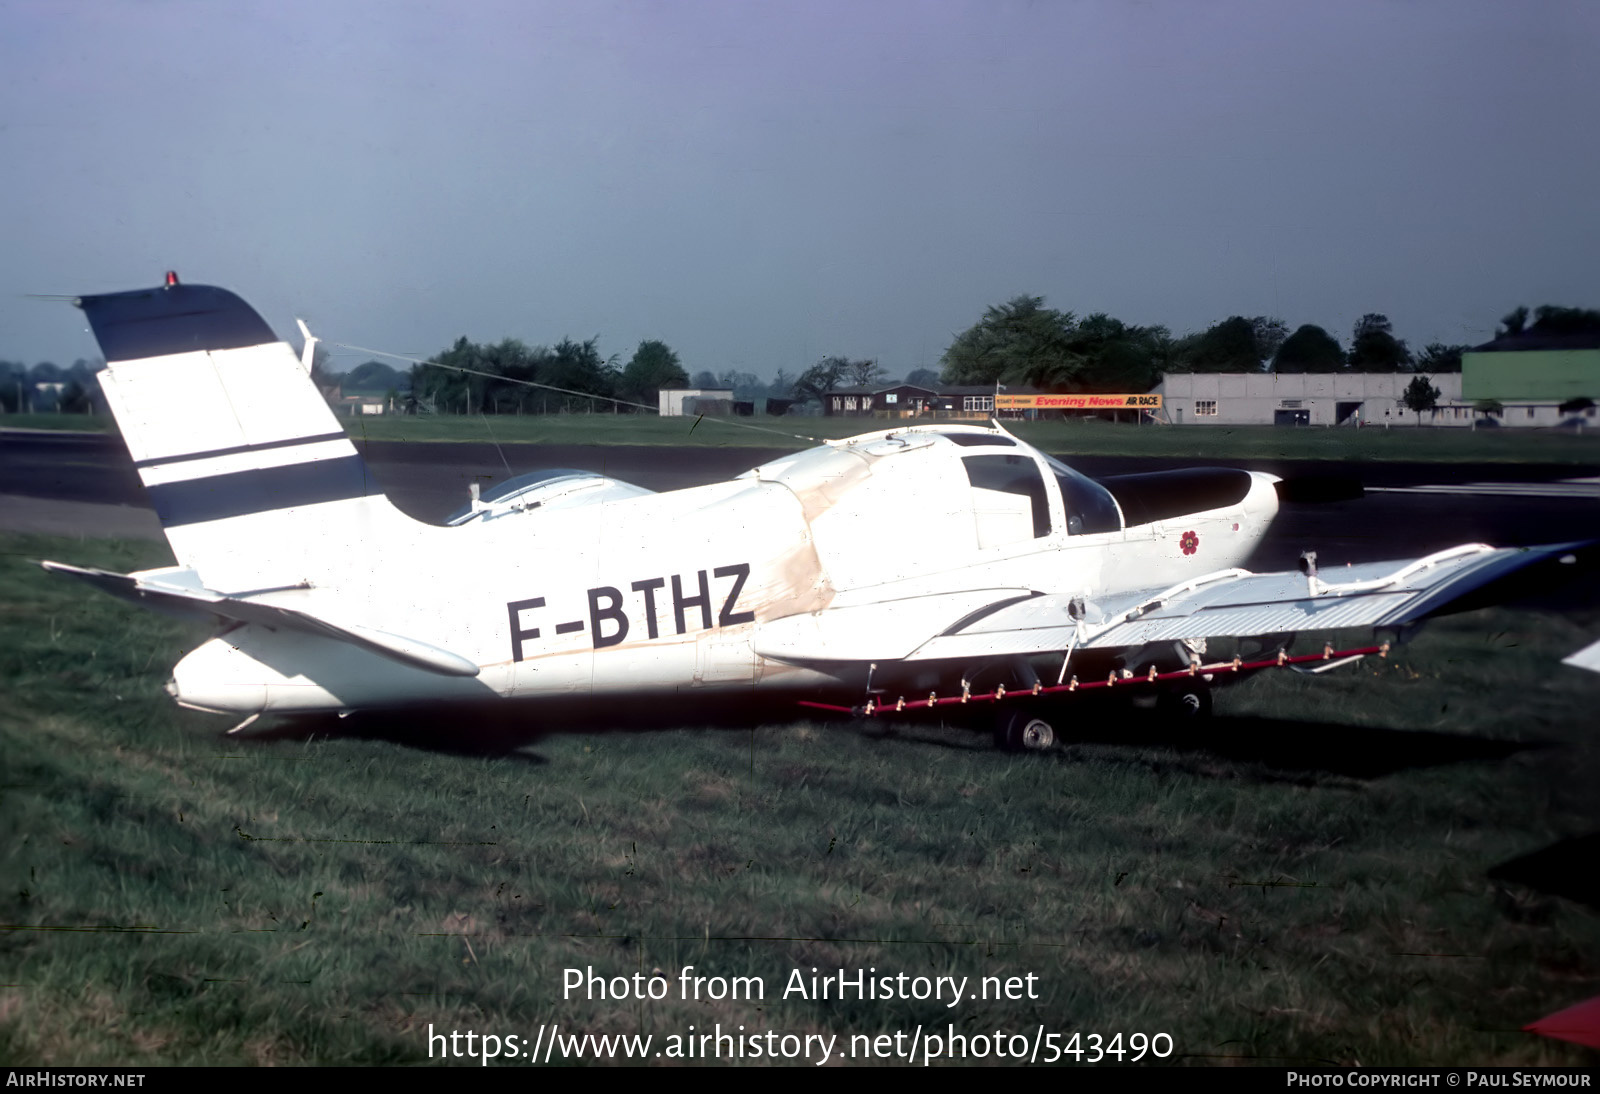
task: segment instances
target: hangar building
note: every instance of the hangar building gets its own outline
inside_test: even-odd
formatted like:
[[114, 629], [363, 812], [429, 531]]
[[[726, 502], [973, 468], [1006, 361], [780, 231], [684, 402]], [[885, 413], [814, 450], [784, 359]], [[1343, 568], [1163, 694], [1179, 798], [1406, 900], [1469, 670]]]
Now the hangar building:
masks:
[[1600, 330], [1568, 332], [1527, 331], [1504, 335], [1463, 354], [1463, 397], [1472, 400], [1496, 400], [1504, 403], [1538, 401], [1559, 404], [1600, 400]]
[[[1213, 425], [1279, 424], [1284, 425], [1415, 425], [1418, 417], [1404, 406], [1403, 395], [1417, 373], [1309, 373], [1281, 374], [1263, 373], [1166, 373], [1153, 391], [1162, 395], [1167, 419], [1176, 424]], [[1574, 384], [1529, 386], [1515, 382], [1515, 366], [1506, 355], [1508, 363], [1492, 362], [1494, 382], [1482, 381], [1464, 391], [1464, 373], [1425, 373], [1440, 392], [1435, 410], [1421, 415], [1422, 425], [1469, 427], [1488, 418], [1503, 426], [1546, 427], [1566, 425], [1600, 426], [1593, 406], [1571, 406], [1581, 396], [1600, 402], [1600, 353], [1597, 349], [1586, 392]], [[1491, 416], [1475, 406], [1480, 399], [1498, 401], [1504, 409]], [[1464, 367], [1483, 351], [1483, 347], [1464, 356]], [[1551, 376], [1569, 376], [1571, 369], [1565, 364]]]

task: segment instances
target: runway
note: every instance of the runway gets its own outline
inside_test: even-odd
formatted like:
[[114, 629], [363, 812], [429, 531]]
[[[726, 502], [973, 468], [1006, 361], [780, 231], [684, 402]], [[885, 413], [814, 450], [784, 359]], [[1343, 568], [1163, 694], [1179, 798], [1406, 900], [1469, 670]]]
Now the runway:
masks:
[[[1286, 503], [1249, 565], [1255, 569], [1292, 568], [1301, 550], [1316, 550], [1325, 565], [1415, 556], [1459, 543], [1485, 542], [1500, 546], [1600, 539], [1600, 468], [1577, 465], [1451, 464], [1409, 463], [1330, 465], [1325, 462], [1254, 460], [1234, 464], [1302, 481], [1355, 477], [1366, 489], [1365, 497], [1323, 503]], [[400, 509], [419, 519], [436, 523], [467, 502], [470, 483], [489, 485], [515, 474], [552, 467], [592, 470], [662, 492], [727, 479], [787, 451], [766, 448], [380, 443], [357, 443], [378, 483]], [[0, 432], [0, 530], [66, 535], [158, 537], [160, 531], [121, 439], [110, 434]], [[1054, 455], [1093, 477], [1187, 466], [1179, 461]]]
[[1566, 479], [1554, 482], [1511, 483], [1500, 482], [1449, 483], [1412, 486], [1378, 486], [1368, 487], [1370, 491], [1405, 493], [1423, 493], [1488, 496], [1561, 497], [1600, 501], [1600, 477]]

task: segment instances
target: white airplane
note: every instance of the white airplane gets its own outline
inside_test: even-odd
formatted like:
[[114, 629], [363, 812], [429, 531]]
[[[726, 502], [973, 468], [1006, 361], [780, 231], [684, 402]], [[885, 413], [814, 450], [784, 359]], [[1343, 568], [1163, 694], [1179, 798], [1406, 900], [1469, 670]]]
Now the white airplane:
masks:
[[[1475, 543], [1412, 561], [1354, 566], [1327, 583], [1308, 557], [1300, 572], [1252, 574], [1240, 568], [1279, 508], [1274, 476], [1207, 468], [1093, 481], [995, 427], [926, 424], [875, 432], [785, 456], [722, 483], [658, 494], [583, 471], [525, 477], [479, 499], [445, 527], [418, 522], [391, 506], [308, 375], [313, 339], [299, 358], [242, 299], [220, 288], [179, 284], [171, 274], [160, 288], [78, 298], [109, 364], [100, 380], [178, 565], [125, 575], [45, 561], [44, 567], [155, 608], [217, 620], [218, 633], [178, 663], [167, 688], [181, 706], [253, 719], [263, 713], [342, 712], [446, 700], [624, 697], [651, 702], [745, 692], [870, 714], [968, 703], [992, 704], [999, 741], [1012, 747], [1048, 748], [1062, 699], [1112, 686], [1155, 696], [1179, 714], [1209, 709], [1208, 685], [1243, 669], [1315, 659], [1325, 668], [1376, 647], [1293, 658], [1272, 647], [1292, 632], [1368, 626], [1395, 632], [1530, 564], [1569, 555], [1575, 545], [1499, 550]], [[1203, 663], [1206, 638], [1260, 636], [1264, 660]]]

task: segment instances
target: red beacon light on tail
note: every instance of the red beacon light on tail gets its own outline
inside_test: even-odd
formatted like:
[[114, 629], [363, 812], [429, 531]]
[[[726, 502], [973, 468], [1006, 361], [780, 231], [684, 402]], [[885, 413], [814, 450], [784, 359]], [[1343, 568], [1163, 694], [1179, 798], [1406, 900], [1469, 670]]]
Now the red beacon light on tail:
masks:
[[171, 287], [179, 285], [179, 278], [175, 271], [168, 270], [165, 274], [165, 286]]

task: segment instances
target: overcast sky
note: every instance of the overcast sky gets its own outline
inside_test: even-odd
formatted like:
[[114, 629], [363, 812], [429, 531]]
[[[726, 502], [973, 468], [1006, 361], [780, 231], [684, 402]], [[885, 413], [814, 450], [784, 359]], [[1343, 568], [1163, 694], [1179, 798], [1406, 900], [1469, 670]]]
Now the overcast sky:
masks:
[[1287, 2], [486, 3], [0, 2], [0, 358], [63, 363], [98, 354], [78, 311], [24, 294], [105, 292], [157, 284], [164, 270], [241, 293], [285, 337], [301, 315], [323, 339], [427, 356], [455, 340], [591, 338], [625, 362], [642, 338], [667, 340], [689, 370], [799, 371], [827, 353], [878, 358], [894, 376], [927, 365], [988, 306], [1027, 292], [1080, 315], [1098, 311], [1183, 334], [1237, 313], [1324, 325], [1344, 343], [1361, 313], [1386, 312], [1408, 342], [1480, 342], [1516, 303], [1600, 307], [1600, 2]]

